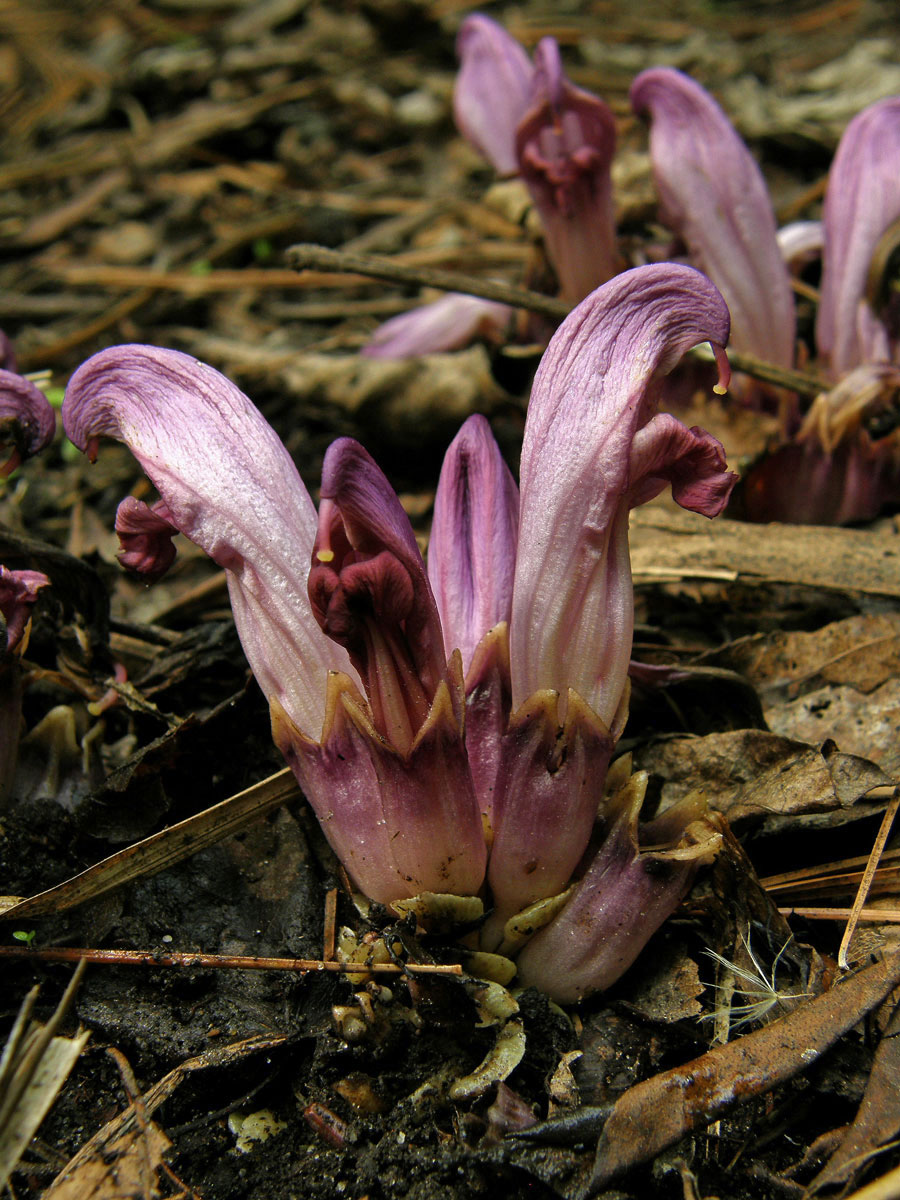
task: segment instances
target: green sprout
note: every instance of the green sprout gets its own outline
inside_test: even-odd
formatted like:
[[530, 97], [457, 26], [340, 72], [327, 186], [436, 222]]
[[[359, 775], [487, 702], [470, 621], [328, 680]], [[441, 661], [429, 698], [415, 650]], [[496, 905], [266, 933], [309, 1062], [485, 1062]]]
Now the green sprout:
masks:
[[274, 251], [273, 245], [269, 239], [263, 237], [259, 237], [254, 240], [252, 244], [252, 252], [254, 257], [257, 262], [264, 263], [268, 261], [272, 258]]
[[12, 931], [13, 938], [30, 946], [36, 936], [36, 930], [27, 931], [19, 930]]

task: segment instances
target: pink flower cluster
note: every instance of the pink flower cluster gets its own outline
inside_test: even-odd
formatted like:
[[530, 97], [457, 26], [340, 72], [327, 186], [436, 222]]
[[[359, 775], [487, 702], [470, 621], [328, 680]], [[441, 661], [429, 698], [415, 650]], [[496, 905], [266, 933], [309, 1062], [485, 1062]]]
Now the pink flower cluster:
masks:
[[326, 452], [318, 513], [283, 445], [250, 401], [218, 371], [176, 351], [125, 345], [101, 352], [76, 370], [66, 393], [62, 416], [69, 439], [93, 455], [101, 435], [128, 443], [160, 493], [158, 505], [125, 500], [117, 522], [126, 563], [154, 575], [171, 562], [171, 534], [184, 532], [227, 571], [234, 616], [248, 660], [271, 707], [274, 736], [357, 889], [386, 905], [428, 892], [480, 896], [491, 913], [481, 932], [483, 948], [517, 954], [519, 977], [563, 1001], [576, 999], [615, 980], [681, 899], [699, 862], [708, 860], [719, 836], [694, 805], [665, 816], [650, 836], [669, 847], [642, 853], [638, 847], [639, 787], [604, 801], [604, 778], [627, 711], [633, 606], [628, 540], [628, 511], [670, 486], [681, 505], [712, 517], [724, 507], [734, 482], [715, 439], [655, 410], [663, 376], [693, 344], [711, 341], [727, 383], [728, 310], [713, 283], [691, 267], [658, 264], [620, 274], [581, 303], [555, 333], [538, 371], [529, 408], [517, 488], [483, 417], [470, 417], [448, 451], [438, 486], [427, 568], [398, 497], [369, 454], [353, 439], [341, 438]]

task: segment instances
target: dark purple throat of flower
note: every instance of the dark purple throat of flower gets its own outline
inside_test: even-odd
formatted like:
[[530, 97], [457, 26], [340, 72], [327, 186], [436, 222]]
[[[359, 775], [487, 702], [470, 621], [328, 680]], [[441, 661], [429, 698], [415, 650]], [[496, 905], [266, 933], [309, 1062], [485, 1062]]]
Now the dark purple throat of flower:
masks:
[[527, 174], [543, 177], [545, 183], [551, 192], [555, 207], [567, 217], [573, 217], [581, 200], [577, 188], [584, 187], [591, 196], [595, 190], [595, 174], [604, 165], [601, 153], [587, 145], [569, 149], [562, 114], [555, 111], [548, 103], [543, 108], [530, 115], [524, 128], [535, 133], [523, 146], [522, 153], [523, 168]]
[[387, 548], [371, 555], [352, 549], [336, 502], [326, 499], [320, 504], [319, 525], [308, 583], [311, 606], [322, 629], [332, 640], [346, 648], [364, 683], [376, 728], [403, 754], [408, 753], [416, 734], [426, 719], [433, 695], [429, 695], [417, 670], [407, 634], [407, 622], [414, 610], [416, 599], [414, 583], [405, 564]]

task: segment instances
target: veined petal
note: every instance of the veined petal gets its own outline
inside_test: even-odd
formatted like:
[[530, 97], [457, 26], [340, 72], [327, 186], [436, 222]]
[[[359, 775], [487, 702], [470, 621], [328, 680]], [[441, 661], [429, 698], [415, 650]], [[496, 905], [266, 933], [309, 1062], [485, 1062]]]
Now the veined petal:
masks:
[[785, 367], [794, 364], [795, 313], [789, 278], [776, 239], [776, 228], [770, 198], [759, 168], [720, 107], [705, 90], [687, 76], [672, 68], [656, 68], [640, 73], [631, 86], [631, 103], [636, 112], [651, 115], [650, 153], [665, 222], [685, 240], [694, 263], [707, 273], [723, 294], [731, 312], [733, 345]]
[[618, 272], [621, 265], [617, 249], [611, 177], [611, 165], [616, 143], [616, 128], [612, 111], [600, 98], [573, 85], [563, 72], [558, 45], [552, 37], [542, 39], [536, 50], [530, 104], [516, 131], [516, 150], [520, 172], [533, 197], [543, 223], [549, 256], [557, 271], [563, 296], [573, 304]]
[[[452, 689], [461, 685], [461, 680], [441, 684], [425, 725], [419, 731], [408, 759], [384, 752], [381, 757], [381, 777], [389, 827], [394, 830], [394, 851], [414, 895], [427, 891], [475, 896], [483, 884], [487, 854], [483, 826], [461, 730], [461, 721]], [[457, 656], [457, 670], [462, 670]]]
[[[357, 557], [371, 558], [385, 551], [398, 561], [408, 574], [414, 597], [405, 627], [415, 665], [432, 696], [447, 674], [440, 620], [423, 561], [410, 521], [389, 481], [366, 450], [352, 438], [339, 438], [329, 446], [323, 462], [321, 491], [322, 501], [331, 503], [337, 511], [352, 550]], [[315, 557], [321, 560], [322, 524], [320, 520]]]
[[529, 104], [529, 94], [533, 69], [525, 49], [496, 22], [482, 14], [474, 14], [463, 20], [456, 43], [460, 66], [454, 89], [453, 105], [456, 124], [463, 136], [484, 155], [501, 174], [516, 173], [515, 130]]
[[[37, 453], [49, 444], [55, 432], [55, 415], [52, 407], [44, 394], [34, 383], [11, 370], [0, 369], [0, 444], [12, 444], [14, 450], [6, 463], [0, 466], [0, 476], [6, 476], [28, 457]], [[5, 347], [0, 343], [0, 355]]]
[[428, 572], [443, 630], [446, 657], [459, 648], [467, 672], [477, 645], [491, 628], [510, 619], [518, 521], [518, 489], [484, 417], [477, 414], [468, 418], [451, 444], [445, 456], [435, 498], [434, 515], [428, 552]]
[[621, 812], [587, 872], [561, 913], [531, 939], [517, 959], [519, 981], [523, 986], [534, 985], [561, 1003], [573, 1003], [614, 983], [634, 961], [649, 939], [683, 899], [699, 866], [711, 862], [723, 841], [717, 828], [692, 799], [665, 815], [667, 827], [679, 826], [680, 841], [672, 850], [641, 853], [638, 848], [637, 813], [633, 807]]
[[461, 349], [479, 336], [498, 338], [510, 323], [513, 310], [507, 305], [459, 293], [449, 293], [440, 299], [396, 316], [379, 326], [361, 352], [365, 357], [401, 359]]
[[494, 627], [479, 643], [466, 674], [466, 710], [465, 735], [469, 765], [480, 810], [485, 820], [485, 836], [490, 844], [492, 838], [493, 812], [496, 795], [496, 783], [509, 721], [511, 700], [508, 626], [502, 623]]
[[[829, 360], [833, 374], [838, 376], [865, 361], [875, 361], [871, 337], [860, 331], [861, 312], [873, 318], [865, 298], [868, 272], [876, 245], [889, 226], [900, 217], [900, 97], [891, 97], [871, 105], [850, 122], [842, 137], [831, 168], [823, 211], [825, 244], [821, 297], [816, 330], [819, 352]], [[877, 358], [883, 356], [883, 345], [878, 347]], [[884, 328], [879, 331], [883, 342]]]
[[318, 737], [324, 715], [327, 670], [352, 671], [345, 652], [322, 636], [307, 598], [307, 576], [317, 523], [316, 511], [286, 449], [259, 412], [236, 386], [208, 365], [180, 352], [139, 345], [125, 345], [102, 351], [83, 364], [70, 380], [63, 407], [63, 423], [72, 443], [94, 455], [99, 437], [108, 435], [127, 444], [159, 492], [172, 523], [226, 569], [236, 625], [251, 668], [268, 700], [276, 699], [294, 723], [306, 733]]
[[[659, 375], [671, 369], [687, 349], [707, 339], [720, 348], [728, 338], [728, 311], [716, 287], [699, 271], [675, 264], [658, 264], [624, 272], [593, 293], [569, 315], [553, 337], [537, 372], [527, 418], [520, 471], [521, 489], [520, 526], [510, 636], [513, 700], [516, 709], [533, 693], [547, 688], [565, 696], [570, 688], [579, 694], [607, 726], [612, 724], [625, 686], [632, 637], [633, 603], [627, 533], [635, 436], [653, 415]], [[719, 473], [718, 461], [705, 441], [696, 467], [712, 481]], [[683, 501], [707, 501], [682, 474], [677, 487]]]
[[296, 775], [334, 852], [360, 890], [380, 902], [388, 902], [403, 893], [391, 843], [392, 833], [385, 818], [377, 769], [370, 750], [373, 739], [361, 717], [355, 720], [350, 716], [363, 713], [357, 687], [346, 674], [333, 672], [328, 677], [328, 695], [322, 741], [307, 737], [298, 730], [276, 700], [271, 707], [273, 740]]
[[624, 720], [624, 705], [612, 730], [573, 692], [569, 692], [565, 721], [561, 726], [556, 692], [536, 692], [511, 718], [502, 744], [492, 812], [493, 835], [488, 878], [496, 912], [492, 924], [502, 929], [507, 919], [536, 901], [563, 891], [584, 853], [595, 822], [609, 761]]

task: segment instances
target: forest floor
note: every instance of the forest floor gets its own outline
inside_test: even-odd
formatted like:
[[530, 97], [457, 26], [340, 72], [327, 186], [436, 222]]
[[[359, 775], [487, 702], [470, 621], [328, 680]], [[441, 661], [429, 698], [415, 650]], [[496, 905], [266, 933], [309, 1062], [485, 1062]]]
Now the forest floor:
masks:
[[[243, 659], [220, 570], [187, 542], [170, 574], [149, 588], [118, 567], [113, 523], [119, 499], [151, 490], [126, 449], [106, 442], [94, 466], [59, 435], [50, 449], [12, 474], [0, 495], [0, 563], [47, 572], [24, 658], [23, 737], [11, 799], [0, 820], [3, 1033], [34, 983], [42, 985], [35, 1015], [47, 1021], [72, 975], [72, 949], [145, 952], [143, 964], [91, 962], [61, 1031], [91, 1035], [9, 1184], [17, 1200], [197, 1196], [207, 1200], [391, 1200], [483, 1196], [788, 1197], [843, 1194], [898, 1167], [896, 900], [898, 855], [889, 838], [839, 968], [837, 955], [866, 864], [890, 817], [900, 766], [900, 526], [892, 514], [850, 529], [703, 521], [661, 502], [633, 516], [637, 658], [682, 668], [669, 688], [636, 688], [622, 746], [650, 776], [652, 803], [667, 805], [697, 790], [731, 823], [724, 850], [634, 967], [612, 989], [565, 1012], [532, 989], [518, 996], [526, 1050], [506, 1081], [452, 1100], [451, 1085], [496, 1051], [497, 1025], [486, 1025], [470, 980], [402, 970], [361, 982], [335, 972], [176, 963], [176, 954], [325, 960], [335, 924], [401, 938], [406, 958], [452, 964], [454, 947], [353, 907], [316, 825], [271, 742], [268, 708]], [[483, 411], [515, 468], [537, 350], [496, 344], [403, 363], [358, 357], [377, 323], [418, 303], [422, 290], [328, 269], [294, 270], [285, 252], [299, 242], [536, 288], [548, 275], [520, 187], [495, 178], [453, 126], [454, 35], [471, 5], [460, 0], [0, 0], [0, 325], [55, 400], [78, 364], [107, 345], [139, 341], [186, 351], [230, 376], [256, 403], [286, 443], [314, 496], [325, 448], [341, 434], [359, 437], [392, 480], [425, 544], [441, 455], [466, 415]], [[488, 10], [530, 49], [546, 34], [558, 37], [569, 75], [610, 102], [620, 127], [614, 181], [622, 250], [633, 262], [660, 233], [644, 125], [629, 111], [628, 86], [637, 72], [660, 63], [681, 67], [715, 94], [764, 167], [780, 222], [819, 215], [829, 164], [844, 127], [866, 104], [900, 91], [900, 32], [893, 3], [528, 1]], [[693, 401], [689, 419], [720, 436], [735, 467], [765, 448], [773, 421], [706, 397]], [[523, 1107], [558, 1124], [531, 1138], [503, 1136]]]

